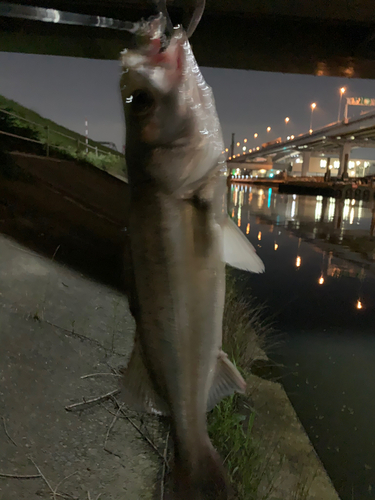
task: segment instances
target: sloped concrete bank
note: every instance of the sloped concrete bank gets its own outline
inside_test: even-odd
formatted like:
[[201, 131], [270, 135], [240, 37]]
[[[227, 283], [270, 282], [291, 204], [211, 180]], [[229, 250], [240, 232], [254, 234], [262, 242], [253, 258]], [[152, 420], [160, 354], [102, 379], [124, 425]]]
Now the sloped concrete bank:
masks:
[[[117, 380], [111, 369], [125, 364], [132, 348], [134, 325], [124, 296], [102, 285], [90, 281], [73, 271], [30, 252], [10, 239], [0, 236], [0, 420], [0, 500], [27, 500], [52, 497], [46, 479], [62, 498], [84, 500], [102, 498], [108, 500], [141, 499], [148, 500], [152, 498], [161, 466], [159, 457], [129, 420], [120, 413], [114, 424], [117, 407], [110, 399], [74, 412], [65, 411], [66, 406], [105, 394], [118, 388]], [[163, 451], [164, 443], [157, 419], [146, 419], [142, 423], [135, 413], [127, 411], [132, 421]], [[37, 466], [45, 477], [21, 477], [39, 475]], [[95, 377], [81, 378], [93, 374], [106, 373]]]
[[312, 445], [284, 389], [280, 383], [263, 379], [255, 375], [251, 375], [248, 381], [249, 393], [256, 416], [253, 429], [254, 436], [262, 445], [261, 453], [269, 465], [271, 471], [271, 477], [266, 477], [259, 493], [262, 498], [261, 494], [269, 488], [270, 479], [272, 483], [272, 493], [269, 498], [273, 500], [290, 499], [317, 500], [339, 500], [339, 497], [330, 479]]

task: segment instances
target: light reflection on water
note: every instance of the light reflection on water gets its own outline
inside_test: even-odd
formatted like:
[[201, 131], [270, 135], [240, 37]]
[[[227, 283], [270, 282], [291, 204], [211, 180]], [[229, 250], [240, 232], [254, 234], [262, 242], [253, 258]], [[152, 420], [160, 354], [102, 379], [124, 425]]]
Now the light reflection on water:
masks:
[[240, 274], [244, 289], [268, 305], [277, 329], [285, 335], [285, 341], [274, 351], [273, 358], [286, 365], [283, 383], [308, 434], [343, 500], [375, 499], [375, 325], [375, 205], [371, 202], [279, 194], [271, 188], [233, 185], [230, 193], [231, 201], [230, 212], [235, 221], [253, 244], [266, 266], [266, 272], [262, 275]]

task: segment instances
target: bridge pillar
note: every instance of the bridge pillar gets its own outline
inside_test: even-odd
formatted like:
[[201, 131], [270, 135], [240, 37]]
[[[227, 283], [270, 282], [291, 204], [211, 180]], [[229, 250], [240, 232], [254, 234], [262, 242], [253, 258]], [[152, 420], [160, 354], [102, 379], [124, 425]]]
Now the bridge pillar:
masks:
[[304, 151], [302, 155], [303, 160], [301, 174], [302, 177], [306, 176], [308, 171], [309, 171], [309, 167], [311, 155], [311, 152], [309, 151]]
[[348, 168], [351, 149], [351, 143], [347, 142], [341, 147], [340, 152], [340, 165], [338, 173], [338, 177], [343, 179], [347, 179], [348, 177]]
[[331, 180], [331, 176], [330, 165], [331, 158], [327, 158], [326, 173], [325, 171], [324, 179], [326, 182]]

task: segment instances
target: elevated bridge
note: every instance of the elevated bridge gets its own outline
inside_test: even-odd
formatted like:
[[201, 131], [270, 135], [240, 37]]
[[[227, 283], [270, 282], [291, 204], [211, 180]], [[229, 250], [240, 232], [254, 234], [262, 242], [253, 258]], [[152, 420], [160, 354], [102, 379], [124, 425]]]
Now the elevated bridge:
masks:
[[[272, 162], [274, 164], [297, 154], [301, 155], [303, 160], [301, 176], [305, 176], [309, 170], [310, 160], [312, 156], [323, 155], [327, 157], [339, 157], [340, 165], [338, 175], [340, 177], [346, 177], [348, 173], [348, 168], [350, 153], [353, 148], [375, 148], [375, 111], [374, 111], [353, 119], [334, 123], [309, 133], [300, 135], [291, 140], [287, 140], [282, 142], [276, 142], [255, 150], [249, 153], [238, 155], [227, 163], [233, 168], [237, 163], [244, 167], [249, 166], [262, 159], [268, 163]], [[327, 172], [329, 169], [329, 162], [327, 162]]]
[[[287, 0], [272, 1], [268, 0], [207, 0], [206, 10], [192, 41], [199, 64], [203, 66], [323, 75], [365, 78], [375, 78], [375, 10], [373, 4], [367, 0], [311, 0], [307, 1]], [[55, 9], [94, 16], [101, 16], [128, 21], [136, 21], [155, 12], [153, 0], [19, 0], [10, 2], [0, 2], [0, 51], [8, 51], [105, 59], [117, 59], [120, 51], [130, 43], [131, 35], [123, 31], [82, 25], [78, 26], [61, 24], [61, 16], [55, 16], [55, 23], [47, 23], [36, 20], [29, 16], [10, 17], [9, 3], [13, 7], [18, 4]], [[170, 0], [168, 6], [173, 22], [186, 24], [191, 14], [194, 0]]]

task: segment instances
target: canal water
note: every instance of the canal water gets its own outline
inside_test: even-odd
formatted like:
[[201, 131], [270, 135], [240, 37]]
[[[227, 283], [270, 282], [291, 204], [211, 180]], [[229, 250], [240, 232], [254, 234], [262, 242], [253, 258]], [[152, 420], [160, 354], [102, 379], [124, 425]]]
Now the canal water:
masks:
[[272, 359], [283, 365], [281, 381], [298, 415], [342, 500], [360, 500], [375, 499], [375, 240], [375, 205], [361, 201], [279, 194], [275, 188], [238, 185], [231, 186], [230, 215], [252, 243], [265, 264], [266, 271], [263, 275], [241, 274], [241, 281], [244, 291], [267, 305], [266, 315], [271, 318], [282, 339], [271, 352]]

